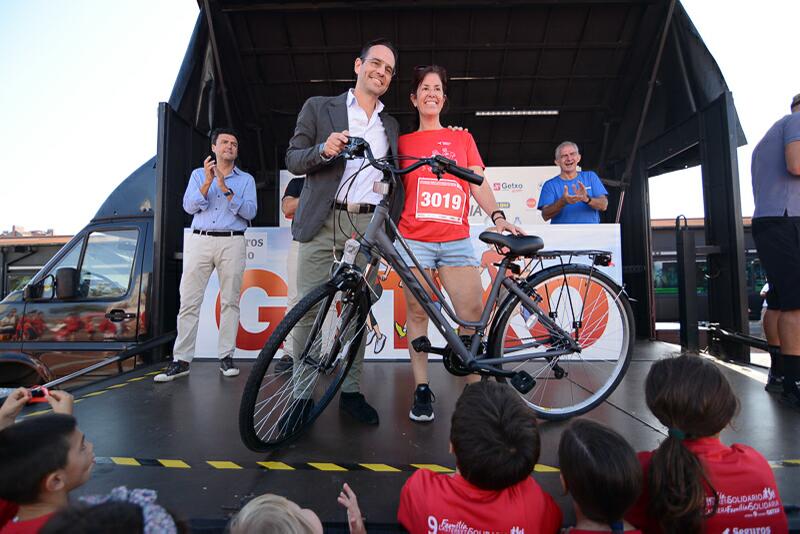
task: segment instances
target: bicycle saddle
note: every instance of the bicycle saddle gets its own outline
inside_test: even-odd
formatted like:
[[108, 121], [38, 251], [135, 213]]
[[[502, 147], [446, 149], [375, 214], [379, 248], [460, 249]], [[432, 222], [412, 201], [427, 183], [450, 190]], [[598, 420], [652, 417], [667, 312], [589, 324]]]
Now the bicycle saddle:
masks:
[[539, 236], [518, 236], [485, 231], [479, 235], [479, 239], [483, 242], [508, 249], [506, 255], [517, 256], [532, 256], [544, 247], [544, 242]]

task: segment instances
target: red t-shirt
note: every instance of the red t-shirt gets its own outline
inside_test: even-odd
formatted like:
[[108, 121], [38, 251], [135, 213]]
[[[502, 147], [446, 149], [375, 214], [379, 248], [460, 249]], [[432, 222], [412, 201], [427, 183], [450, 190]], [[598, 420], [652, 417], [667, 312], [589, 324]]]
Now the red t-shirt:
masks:
[[[408, 239], [429, 242], [444, 242], [469, 238], [469, 214], [470, 184], [449, 174], [443, 175], [441, 181], [437, 179], [428, 166], [424, 166], [403, 177], [406, 196], [405, 204], [398, 227], [401, 234]], [[484, 166], [472, 135], [464, 131], [455, 131], [445, 128], [438, 130], [430, 130], [414, 132], [400, 137], [398, 143], [398, 150], [401, 155], [424, 157], [440, 155], [452, 160], [462, 167]], [[412, 161], [400, 162], [403, 167], [411, 166]]]
[[18, 506], [16, 504], [0, 499], [0, 529], [8, 522], [12, 520], [15, 516], [18, 510]]
[[[605, 530], [606, 531], [594, 530], [580, 529], [573, 527], [564, 530], [565, 534], [607, 534], [611, 531]], [[626, 530], [624, 534], [642, 534], [641, 530], [635, 529], [633, 530]]]
[[37, 534], [44, 526], [54, 514], [50, 513], [30, 520], [18, 522], [9, 521], [0, 531], [0, 534]]
[[419, 470], [408, 479], [401, 492], [397, 520], [411, 534], [423, 533], [480, 532], [526, 534], [546, 534], [559, 532], [563, 515], [554, 500], [530, 477], [502, 491], [481, 490], [459, 475], [438, 474], [427, 470]]
[[[753, 532], [759, 532], [759, 527], [772, 534], [788, 533], [788, 523], [778, 491], [774, 475], [767, 461], [753, 448], [738, 443], [728, 447], [715, 438], [702, 438], [683, 442], [685, 446], [699, 458], [711, 483], [718, 493], [719, 501], [716, 513], [705, 520], [704, 533], [723, 533], [726, 529]], [[644, 475], [642, 496], [626, 516], [627, 520], [647, 533], [660, 533], [658, 522], [646, 514], [649, 500], [648, 473], [653, 452], [642, 452], [638, 454]], [[707, 489], [707, 512], [711, 511], [713, 504], [713, 494]]]

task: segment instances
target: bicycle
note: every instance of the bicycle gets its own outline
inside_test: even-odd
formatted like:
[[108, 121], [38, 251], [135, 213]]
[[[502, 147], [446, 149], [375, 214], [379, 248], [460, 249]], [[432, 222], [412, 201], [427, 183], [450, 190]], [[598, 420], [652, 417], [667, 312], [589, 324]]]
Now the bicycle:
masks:
[[[388, 198], [399, 177], [427, 164], [439, 179], [445, 172], [480, 186], [483, 178], [443, 157], [405, 158], [414, 162], [401, 170], [391, 165], [391, 158], [375, 159], [366, 140], [351, 137], [342, 157], [363, 159], [383, 173], [383, 179], [375, 184], [374, 191], [383, 195], [364, 234], [348, 240], [328, 282], [312, 290], [281, 321], [259, 355], [248, 378], [240, 403], [239, 424], [241, 438], [249, 449], [262, 452], [275, 448], [301, 435], [325, 409], [341, 385], [359, 347], [363, 344], [375, 290], [368, 280], [382, 256], [424, 308], [431, 321], [447, 342], [447, 347], [433, 347], [426, 336], [411, 341], [416, 351], [440, 354], [447, 370], [454, 375], [478, 374], [511, 384], [536, 414], [543, 419], [558, 420], [585, 413], [603, 402], [620, 383], [630, 363], [634, 336], [631, 306], [623, 289], [594, 266], [610, 264], [610, 253], [598, 250], [543, 251], [544, 241], [536, 236], [512, 236], [487, 231], [480, 234], [481, 241], [495, 246], [503, 256], [479, 321], [472, 322], [459, 319], [440, 290], [418, 262], [388, 214]], [[291, 371], [276, 371], [272, 362], [280, 359], [281, 347], [294, 325], [307, 314], [314, 319], [311, 332]], [[395, 242], [404, 248], [438, 300], [438, 307], [397, 253]], [[476, 330], [472, 335], [460, 337], [449, 324], [444, 313], [460, 326]], [[570, 263], [573, 255], [589, 256], [591, 266]], [[559, 264], [543, 269], [544, 259], [558, 258]]]

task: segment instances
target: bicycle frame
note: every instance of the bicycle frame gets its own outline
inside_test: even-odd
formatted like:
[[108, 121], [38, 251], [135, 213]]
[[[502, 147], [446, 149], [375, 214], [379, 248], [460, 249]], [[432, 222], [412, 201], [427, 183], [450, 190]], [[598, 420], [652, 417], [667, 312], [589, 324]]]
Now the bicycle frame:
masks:
[[[512, 376], [514, 372], [504, 371], [493, 366], [503, 363], [553, 357], [580, 352], [580, 346], [570, 335], [561, 328], [523, 291], [515, 280], [505, 275], [510, 261], [508, 257], [503, 259], [492, 285], [487, 302], [478, 321], [466, 321], [457, 316], [448, 303], [441, 291], [422, 267], [390, 217], [387, 199], [389, 187], [384, 187], [383, 200], [377, 205], [373, 216], [365, 232], [359, 241], [361, 246], [358, 252], [367, 256], [367, 265], [362, 276], [366, 277], [370, 270], [376, 268], [380, 257], [372, 253], [372, 248], [377, 248], [381, 255], [397, 273], [403, 283], [417, 300], [465, 367], [473, 371], [483, 371], [496, 376]], [[481, 339], [484, 335], [502, 287], [519, 297], [522, 305], [536, 315], [551, 335], [551, 341], [561, 342], [566, 348], [550, 349], [540, 354], [477, 359]], [[468, 349], [460, 337], [453, 331], [444, 315], [434, 303], [427, 292], [398, 253], [391, 238], [396, 238], [407, 253], [427, 284], [438, 298], [445, 313], [460, 326], [475, 329]], [[383, 167], [384, 179], [378, 183], [388, 185], [396, 182], [395, 172]], [[342, 261], [334, 276], [359, 267]], [[391, 237], [384, 229], [389, 226]], [[543, 343], [536, 342], [534, 347]]]

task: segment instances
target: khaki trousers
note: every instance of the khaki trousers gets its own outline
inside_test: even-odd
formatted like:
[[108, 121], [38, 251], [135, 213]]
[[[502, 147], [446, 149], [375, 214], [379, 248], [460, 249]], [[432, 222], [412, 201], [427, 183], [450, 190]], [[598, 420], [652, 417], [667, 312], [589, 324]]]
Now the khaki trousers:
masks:
[[176, 360], [191, 362], [194, 357], [200, 310], [208, 281], [215, 268], [219, 279], [221, 307], [217, 354], [220, 359], [233, 355], [239, 324], [240, 310], [239, 306], [241, 285], [245, 269], [246, 257], [246, 241], [244, 236], [217, 237], [195, 234], [191, 234], [186, 237], [184, 248], [183, 268], [180, 286], [180, 294], [181, 304], [178, 316], [177, 336], [172, 354]]
[[[356, 232], [364, 234], [373, 214], [355, 214], [333, 208], [320, 231], [311, 241], [299, 244], [298, 261], [297, 289], [299, 300], [308, 294], [311, 290], [327, 281], [330, 277], [333, 260], [333, 250], [335, 249], [337, 258], [341, 258], [345, 242]], [[308, 313], [293, 328], [294, 347], [292, 354], [295, 360], [293, 381], [296, 386], [295, 396], [306, 399], [312, 392], [300, 390], [298, 385], [307, 383], [304, 378], [302, 366], [297, 365], [297, 356], [302, 353], [316, 314]], [[359, 391], [365, 348], [366, 335], [364, 335], [353, 363], [342, 385], [341, 391], [351, 393]], [[371, 272], [370, 282], [374, 281], [376, 274]], [[359, 255], [359, 260], [363, 263], [363, 256]]]
[[[294, 307], [299, 300], [298, 296], [297, 279], [298, 255], [300, 242], [292, 240], [289, 248], [287, 260], [287, 294], [286, 315]], [[294, 336], [294, 328], [285, 339], [284, 344], [284, 352], [289, 355], [293, 354]]]

